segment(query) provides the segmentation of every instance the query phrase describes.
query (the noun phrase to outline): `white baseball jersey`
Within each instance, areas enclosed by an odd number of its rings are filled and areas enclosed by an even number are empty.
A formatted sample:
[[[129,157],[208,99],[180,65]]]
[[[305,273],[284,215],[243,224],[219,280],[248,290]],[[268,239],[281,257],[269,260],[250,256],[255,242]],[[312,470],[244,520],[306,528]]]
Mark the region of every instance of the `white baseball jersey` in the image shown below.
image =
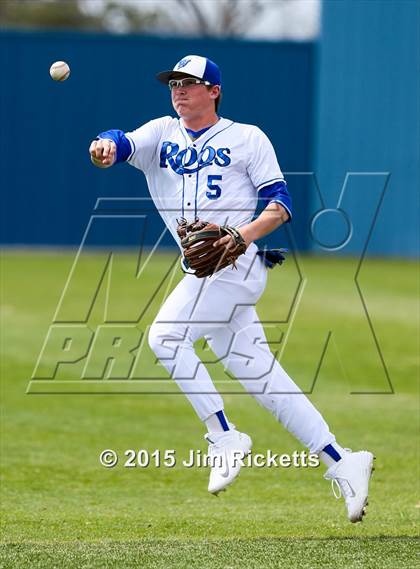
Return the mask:
[[[179,239],[176,232],[177,218],[184,217],[191,222],[196,217],[222,225],[228,223],[236,227],[249,223],[254,215],[258,199],[258,191],[284,178],[271,143],[266,135],[256,126],[238,123],[222,118],[193,142],[184,127],[181,120],[167,116],[151,121],[131,132],[126,133],[132,151],[127,161],[145,173],[150,194],[165,223],[178,243]]]

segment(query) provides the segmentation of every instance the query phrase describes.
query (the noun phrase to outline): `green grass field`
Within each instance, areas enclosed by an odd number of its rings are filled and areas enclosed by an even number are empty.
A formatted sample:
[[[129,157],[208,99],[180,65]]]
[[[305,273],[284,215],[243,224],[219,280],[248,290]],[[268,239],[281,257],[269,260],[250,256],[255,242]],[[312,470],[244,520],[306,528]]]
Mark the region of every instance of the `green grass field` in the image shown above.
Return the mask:
[[[416,543],[418,516],[418,372],[416,356],[418,352],[418,273],[414,262],[366,259],[358,279],[395,394],[350,394],[362,390],[390,391],[366,332],[366,323],[354,285],[355,260],[303,258],[303,270],[307,280],[296,338],[285,351],[282,362],[302,388],[309,388],[324,331],[333,330],[333,339],[323,361],[311,399],[322,412],[342,445],[355,449],[370,448],[377,457],[367,516],[362,524],[347,523],[343,501],[336,501],[322,475],[324,468],[245,468],[236,484],[218,498],[208,495],[206,468],[124,468],[121,463],[111,470],[101,466],[97,457],[104,448],[115,449],[121,456],[125,449],[176,449],[178,458],[187,456],[189,448],[205,450],[204,430],[186,399],[180,394],[27,394],[28,383],[74,259],[74,253],[5,252],[2,259],[2,415],[1,460],[2,552],[0,567],[63,568],[146,567],[252,568],[416,568]],[[232,393],[224,397],[227,415],[240,429],[252,435],[255,450],[291,453],[302,448],[276,421],[247,394]],[[145,302],[173,259],[170,254],[155,257],[139,290],[130,279],[133,257],[122,254],[115,268],[114,292],[121,317],[133,311],[133,302]],[[292,260],[270,274],[268,287],[259,304],[260,318],[267,321],[285,321],[299,279]],[[80,313],[85,290],[91,290],[104,257],[99,253],[88,255],[62,311],[69,316]],[[145,312],[143,327],[152,321],[164,293],[164,286]],[[269,339],[288,331],[288,325],[266,325]],[[101,294],[91,316],[92,326],[101,320]],[[211,372],[217,381],[227,380],[222,368],[212,363]],[[145,372],[155,373],[151,353],[144,354]],[[348,368],[359,376],[356,382],[349,380]],[[334,341],[334,329],[341,332]]]

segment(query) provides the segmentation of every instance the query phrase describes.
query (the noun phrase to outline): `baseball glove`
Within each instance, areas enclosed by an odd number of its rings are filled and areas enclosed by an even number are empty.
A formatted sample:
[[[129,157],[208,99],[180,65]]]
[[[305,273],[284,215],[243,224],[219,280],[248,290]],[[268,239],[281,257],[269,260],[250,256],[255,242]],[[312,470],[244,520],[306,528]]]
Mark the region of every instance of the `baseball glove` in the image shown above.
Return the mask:
[[[189,223],[183,217],[178,222],[177,233],[181,240],[181,244],[184,251],[184,264],[189,268],[195,271],[194,275],[200,279],[209,276],[231,264],[233,268],[236,268],[236,260],[240,255],[245,253],[247,247],[244,240],[236,228],[229,226],[222,226],[197,219],[193,222]],[[224,245],[213,247],[214,242],[229,234],[233,240],[233,246],[231,245],[229,249]]]

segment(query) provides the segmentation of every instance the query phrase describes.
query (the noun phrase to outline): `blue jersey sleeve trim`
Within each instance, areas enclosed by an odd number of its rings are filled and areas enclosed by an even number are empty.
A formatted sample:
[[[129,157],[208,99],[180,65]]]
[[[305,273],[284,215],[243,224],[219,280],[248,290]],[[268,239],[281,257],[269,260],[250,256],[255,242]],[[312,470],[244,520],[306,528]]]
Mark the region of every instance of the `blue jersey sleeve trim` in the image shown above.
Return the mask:
[[[258,194],[259,198],[264,202],[266,206],[271,203],[275,202],[281,204],[285,208],[289,215],[288,222],[290,222],[292,215],[292,202],[291,197],[288,191],[286,182],[283,179],[267,186],[260,190]]]
[[[127,159],[127,161],[131,159],[134,154],[136,150],[136,146],[134,141],[131,137],[126,135],[126,137],[129,142],[131,146],[131,150],[130,154]]]
[[[115,163],[125,162],[132,154],[132,148],[130,142],[123,131],[114,129],[102,132],[98,136],[99,139],[106,139],[114,141],[116,145],[117,150]]]
[[[259,192],[265,187],[269,185],[271,185],[275,182],[284,182],[284,178],[280,177],[278,177],[266,181],[259,185],[257,189],[258,193]]]

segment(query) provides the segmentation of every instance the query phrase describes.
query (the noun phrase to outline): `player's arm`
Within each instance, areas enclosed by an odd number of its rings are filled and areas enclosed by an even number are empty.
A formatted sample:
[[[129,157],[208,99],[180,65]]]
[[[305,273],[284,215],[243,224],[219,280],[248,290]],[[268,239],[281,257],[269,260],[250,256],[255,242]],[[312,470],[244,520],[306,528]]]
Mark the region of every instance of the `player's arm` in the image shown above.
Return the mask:
[[[275,202],[270,202],[257,218],[248,224],[243,226],[238,229],[245,242],[247,247],[254,241],[259,239],[267,235],[288,221],[289,221],[289,214],[285,207],[279,203]],[[215,242],[214,246],[224,245],[228,247],[234,246],[231,236],[228,235]]]
[[[250,243],[267,235],[285,223],[291,221],[292,211],[292,200],[287,188],[287,184],[284,180],[280,180],[263,187],[259,192],[259,198],[266,204],[265,208],[256,219],[238,229],[245,241],[247,248]],[[234,245],[229,235],[217,241],[215,245]]]
[[[132,150],[130,142],[123,131],[114,129],[100,133],[96,139],[92,141],[89,150],[92,163],[96,166],[102,168],[107,168],[118,162],[124,162],[128,159],[132,152]]]
[[[287,184],[284,180],[280,180],[262,188],[259,192],[259,199],[267,204],[265,208],[255,220],[239,229],[247,245],[247,246],[252,242],[265,236],[273,231],[283,224],[291,220],[292,212],[292,200],[287,188]]]
[[[260,214],[257,218],[250,223],[239,228],[239,231],[245,241],[247,248],[250,243],[267,235],[288,221],[289,221],[289,214],[285,207],[279,203],[275,202],[271,202]]]
[[[100,133],[97,137],[91,144],[89,150],[92,162],[97,166],[101,168],[107,168],[115,164],[122,162],[126,162],[144,172],[147,172],[156,156],[157,146],[163,132],[173,121],[172,117],[167,116],[151,120],[133,131],[127,132],[126,133],[121,130],[110,130]]]
[[[248,142],[249,155],[247,165],[247,173],[258,194],[258,198],[264,202],[265,208],[256,219],[238,229],[248,247],[250,243],[267,235],[284,223],[290,221],[292,216],[291,197],[276,157],[274,149],[267,136],[259,129],[255,127],[249,127]],[[231,237],[227,236],[219,240],[217,244],[228,246],[233,244]]]

